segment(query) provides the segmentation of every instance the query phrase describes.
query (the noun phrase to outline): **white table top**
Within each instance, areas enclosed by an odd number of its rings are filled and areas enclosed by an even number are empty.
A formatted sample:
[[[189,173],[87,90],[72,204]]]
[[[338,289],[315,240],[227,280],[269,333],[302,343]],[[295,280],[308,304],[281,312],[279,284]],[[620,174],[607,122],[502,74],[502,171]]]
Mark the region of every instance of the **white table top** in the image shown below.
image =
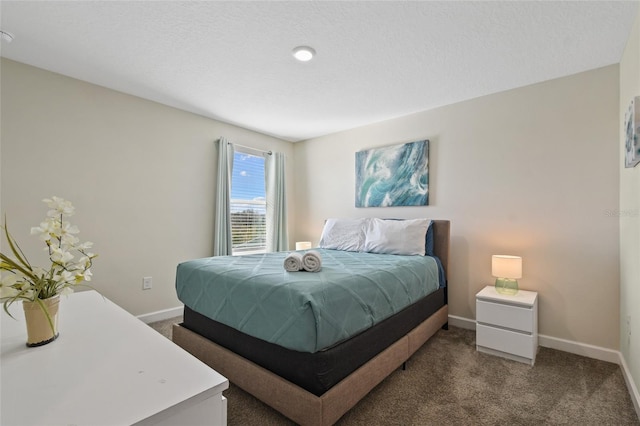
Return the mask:
[[[512,304],[525,306],[529,307],[533,306],[537,298],[537,292],[524,290],[520,290],[514,295],[502,294],[497,292],[494,286],[487,286],[477,293],[476,298],[481,299]]]
[[[88,291],[61,298],[59,318],[59,339],[42,347],[26,348],[26,328],[20,302],[13,304],[10,310],[17,321],[2,312],[0,316],[1,333],[0,382],[0,424],[8,426],[15,425],[126,425],[135,423],[152,424],[169,416],[173,411],[182,409],[228,389],[228,380],[124,310],[94,291]]]

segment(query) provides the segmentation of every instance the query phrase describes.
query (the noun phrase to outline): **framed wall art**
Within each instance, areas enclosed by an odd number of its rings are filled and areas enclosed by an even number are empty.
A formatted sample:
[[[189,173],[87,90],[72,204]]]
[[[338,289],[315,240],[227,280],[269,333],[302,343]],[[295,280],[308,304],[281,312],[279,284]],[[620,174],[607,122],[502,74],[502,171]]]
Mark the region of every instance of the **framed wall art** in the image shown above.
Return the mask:
[[[429,140],[422,140],[402,144],[377,148],[356,152],[355,158],[356,182],[355,207],[428,206],[429,196],[428,186],[429,180],[428,160],[429,156]]]
[[[625,167],[630,168],[635,167],[640,161],[640,141],[638,140],[640,136],[640,96],[633,99],[625,116],[624,133],[625,131]]]

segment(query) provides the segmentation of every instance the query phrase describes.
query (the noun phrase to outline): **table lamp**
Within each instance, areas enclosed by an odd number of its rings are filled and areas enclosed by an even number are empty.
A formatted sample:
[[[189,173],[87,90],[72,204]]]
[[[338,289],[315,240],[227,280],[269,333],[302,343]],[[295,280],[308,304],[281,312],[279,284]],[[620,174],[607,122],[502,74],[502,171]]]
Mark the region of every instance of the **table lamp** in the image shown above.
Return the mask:
[[[495,288],[498,293],[509,295],[515,295],[518,291],[518,284],[517,279],[522,277],[522,258],[518,256],[502,255],[492,255],[492,275],[496,277]]]
[[[296,250],[303,250],[310,249],[312,245],[311,242],[305,241],[301,241],[303,242],[296,242]]]

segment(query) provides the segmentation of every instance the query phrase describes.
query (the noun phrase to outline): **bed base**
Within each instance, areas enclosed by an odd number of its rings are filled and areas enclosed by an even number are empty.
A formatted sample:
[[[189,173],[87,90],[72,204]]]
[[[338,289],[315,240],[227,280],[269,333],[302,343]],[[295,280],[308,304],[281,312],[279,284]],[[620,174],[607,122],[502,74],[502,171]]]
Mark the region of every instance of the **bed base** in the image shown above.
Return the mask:
[[[295,422],[302,425],[319,426],[332,425],[389,375],[403,364],[432,336],[448,322],[448,306],[445,305],[419,325],[344,379],[322,395],[317,396],[213,342],[177,324],[173,324],[173,341],[180,346],[227,378],[234,384],[259,399]]]

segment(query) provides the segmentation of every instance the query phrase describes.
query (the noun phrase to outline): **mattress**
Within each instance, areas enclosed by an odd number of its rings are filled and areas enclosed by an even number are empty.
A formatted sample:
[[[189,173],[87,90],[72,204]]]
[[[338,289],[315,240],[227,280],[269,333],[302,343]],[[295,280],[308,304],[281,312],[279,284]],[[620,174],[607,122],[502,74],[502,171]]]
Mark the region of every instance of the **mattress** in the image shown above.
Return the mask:
[[[312,353],[294,351],[247,335],[196,312],[185,306],[182,326],[224,347],[317,396],[322,395],[354,371],[409,332],[447,303],[447,288],[441,288],[372,327],[345,341],[324,350]]]
[[[317,273],[301,272],[286,272],[283,267],[286,252],[238,256],[215,257],[188,261],[178,265],[176,283],[178,297],[189,309],[215,321],[245,334],[292,351],[314,353],[334,346],[389,318],[440,288],[438,262],[431,256],[403,256],[318,249],[322,257],[322,271]]]

